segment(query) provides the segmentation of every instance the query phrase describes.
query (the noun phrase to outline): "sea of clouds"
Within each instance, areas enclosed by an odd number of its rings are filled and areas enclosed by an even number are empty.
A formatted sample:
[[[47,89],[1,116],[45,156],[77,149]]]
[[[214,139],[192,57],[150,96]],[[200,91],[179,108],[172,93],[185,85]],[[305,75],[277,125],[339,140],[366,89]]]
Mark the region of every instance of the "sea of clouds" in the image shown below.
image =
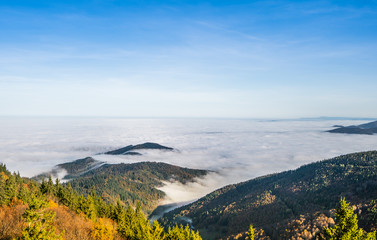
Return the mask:
[[[333,125],[353,125],[369,122],[360,120],[283,120],[279,121],[263,120],[196,119],[136,119],[114,118],[40,118],[2,117],[0,121],[0,162],[5,163],[11,171],[19,171],[21,175],[30,177],[49,170],[57,164],[91,156],[96,159],[110,163],[130,163],[144,161],[164,162],[184,167],[213,170],[214,172],[205,177],[187,185],[183,185],[176,182],[167,182],[161,188],[167,195],[164,203],[184,202],[196,199],[222,186],[247,180],[258,176],[296,168],[304,164],[333,157],[344,154],[377,149],[377,135],[360,135],[332,134],[324,131],[331,129]],[[145,142],[153,142],[177,149],[176,151],[143,150],[143,156],[123,156],[95,155],[99,153]]]

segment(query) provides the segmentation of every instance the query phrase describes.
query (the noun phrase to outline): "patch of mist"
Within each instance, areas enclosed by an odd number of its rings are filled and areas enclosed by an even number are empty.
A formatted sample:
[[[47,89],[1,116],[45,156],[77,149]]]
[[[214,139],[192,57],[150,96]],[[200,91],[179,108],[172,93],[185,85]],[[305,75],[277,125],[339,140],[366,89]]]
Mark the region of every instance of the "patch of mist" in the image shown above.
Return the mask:
[[[68,172],[64,169],[59,167],[57,168],[56,168],[54,172],[56,173],[53,176],[54,179],[58,179],[62,182],[64,182],[68,181],[63,178],[67,175]]]
[[[162,191],[166,194],[165,198],[161,202],[162,205],[181,202],[189,203],[194,201],[219,188],[224,185],[227,180],[222,175],[212,172],[201,178],[195,178],[193,182],[188,182],[184,184],[178,181],[164,181],[162,187],[156,188]]]
[[[152,224],[155,221],[162,217],[163,217],[164,214],[182,206],[184,206],[192,202],[192,201],[188,202],[182,202],[167,204],[159,205],[151,214],[148,218],[150,223]]]
[[[75,176],[81,176],[91,171],[99,168],[108,163],[103,162],[100,162],[96,164],[90,168],[84,171],[79,173],[80,174],[75,174]],[[67,179],[68,181],[72,179]]]
[[[150,223],[162,217],[164,214],[182,206],[187,205],[191,203],[226,184],[227,180],[224,176],[215,172],[211,172],[203,177],[199,178],[195,178],[192,182],[188,182],[184,184],[178,181],[163,181],[163,186],[157,188],[165,193],[165,198],[161,201],[159,205],[152,213],[149,217]],[[189,221],[184,221],[192,225]]]
[[[67,182],[67,180],[63,178],[69,173],[63,168],[59,167],[54,167],[50,172],[46,172],[41,174],[43,176],[37,176],[42,178],[38,178],[41,183],[42,179],[47,181],[50,176],[53,181],[54,181],[59,178],[60,182]]]

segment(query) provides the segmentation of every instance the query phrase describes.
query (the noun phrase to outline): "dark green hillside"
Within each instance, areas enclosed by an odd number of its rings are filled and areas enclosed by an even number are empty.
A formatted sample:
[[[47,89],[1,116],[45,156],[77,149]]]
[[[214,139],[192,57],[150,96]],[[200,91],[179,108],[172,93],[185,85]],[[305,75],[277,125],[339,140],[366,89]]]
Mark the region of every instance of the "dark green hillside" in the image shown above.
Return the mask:
[[[149,162],[142,162],[131,164],[106,164],[96,169],[90,171],[70,182],[72,188],[81,194],[87,195],[91,190],[94,187],[98,195],[107,201],[114,202],[119,198],[124,202],[135,206],[140,201],[142,209],[149,214],[155,207],[157,207],[158,202],[166,195],[155,187],[162,186],[162,181],[177,181],[184,183],[195,180],[194,178],[203,176],[207,174],[207,170],[199,170],[184,168],[163,163]]]
[[[49,172],[43,173],[37,176],[33,177],[34,180],[41,181],[50,177],[54,178],[61,177],[61,173],[65,173],[64,180],[70,180],[70,184],[78,193],[88,195],[93,187],[104,200],[114,203],[119,199],[125,203],[135,206],[137,202],[140,202],[142,210],[147,213],[151,213],[157,206],[159,201],[164,198],[165,194],[156,188],[162,186],[162,181],[178,181],[182,183],[193,181],[197,177],[205,176],[209,171],[184,168],[163,163],[147,162],[128,164],[106,164],[91,157],[87,157],[82,159],[56,165],[54,169]],[[142,155],[133,151],[142,149],[175,150],[172,148],[166,147],[156,143],[144,143],[136,145],[130,145],[126,147],[105,153],[115,155],[119,154],[136,155]]]
[[[60,164],[55,166],[50,172],[46,172],[33,177],[34,180],[41,181],[48,178],[51,176],[54,178],[60,178],[59,173],[63,170],[66,175],[62,178],[66,180],[76,178],[85,173],[89,171],[99,167],[105,163],[94,159],[90,157],[85,157],[87,158],[80,159],[70,162]]]
[[[234,185],[230,185],[213,192],[191,204],[168,213],[161,221],[164,225],[184,219],[191,218],[193,226],[201,232],[204,239],[219,239],[247,231],[251,223],[258,229],[264,229],[265,233],[273,239],[290,239],[294,237],[306,235],[305,239],[312,239],[317,230],[332,221],[328,218],[329,210],[334,209],[342,195],[353,204],[358,204],[363,216],[361,223],[367,231],[376,227],[376,222],[370,219],[377,219],[377,214],[363,214],[371,211],[368,207],[377,197],[377,151],[371,151],[346,155],[303,166],[295,170],[269,175]]]
[[[376,133],[377,133],[377,121],[373,121],[368,123],[355,126],[349,126],[343,127],[345,126],[340,126],[332,130],[327,131],[331,133],[336,133],[355,134],[361,134],[372,135]]]
[[[114,155],[140,155],[142,154],[135,152],[131,152],[137,150],[149,149],[160,150],[164,150],[171,151],[175,149],[168,147],[160,145],[161,144],[146,142],[148,143],[139,144],[135,145],[131,145],[118,149],[106,152],[103,154]]]
[[[76,160],[72,162],[64,163],[56,166],[64,169],[69,173],[67,174],[76,175],[81,174],[102,163],[90,157],[86,157],[86,158]]]

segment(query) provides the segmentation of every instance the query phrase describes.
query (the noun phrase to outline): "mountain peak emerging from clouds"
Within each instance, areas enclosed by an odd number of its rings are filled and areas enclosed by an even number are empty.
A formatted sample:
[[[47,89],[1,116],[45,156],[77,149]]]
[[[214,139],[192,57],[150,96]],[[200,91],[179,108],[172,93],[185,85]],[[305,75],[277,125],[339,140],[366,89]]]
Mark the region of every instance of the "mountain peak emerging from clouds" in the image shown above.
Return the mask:
[[[146,142],[146,143],[134,145],[129,145],[125,147],[118,149],[110,151],[104,153],[102,154],[115,155],[141,155],[140,153],[136,152],[133,151],[136,150],[143,150],[147,149],[160,150],[164,150],[171,151],[175,150],[173,148],[164,146],[156,143]]]
[[[332,130],[326,131],[332,133],[337,133],[356,134],[362,134],[371,135],[375,133],[377,133],[377,121],[372,121],[374,122],[364,123],[366,124],[348,126],[344,127],[345,126],[339,126],[339,127]]]

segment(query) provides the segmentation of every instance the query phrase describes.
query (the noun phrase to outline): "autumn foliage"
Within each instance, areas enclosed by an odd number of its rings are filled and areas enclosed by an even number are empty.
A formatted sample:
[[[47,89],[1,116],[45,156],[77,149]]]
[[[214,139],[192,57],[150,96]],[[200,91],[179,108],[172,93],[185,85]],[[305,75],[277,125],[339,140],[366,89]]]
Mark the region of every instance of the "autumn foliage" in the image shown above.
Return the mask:
[[[187,227],[178,226],[165,232],[156,221],[151,225],[142,212],[139,204],[135,210],[130,206],[126,207],[120,201],[115,205],[104,202],[101,197],[97,196],[94,188],[87,197],[76,193],[69,184],[63,186],[57,179],[54,184],[51,178],[40,184],[27,178],[23,178],[18,174],[11,174],[4,165],[0,163],[0,239],[47,240],[76,240],[109,240],[130,239],[139,240],[187,239],[197,240],[201,238],[198,233]]]

